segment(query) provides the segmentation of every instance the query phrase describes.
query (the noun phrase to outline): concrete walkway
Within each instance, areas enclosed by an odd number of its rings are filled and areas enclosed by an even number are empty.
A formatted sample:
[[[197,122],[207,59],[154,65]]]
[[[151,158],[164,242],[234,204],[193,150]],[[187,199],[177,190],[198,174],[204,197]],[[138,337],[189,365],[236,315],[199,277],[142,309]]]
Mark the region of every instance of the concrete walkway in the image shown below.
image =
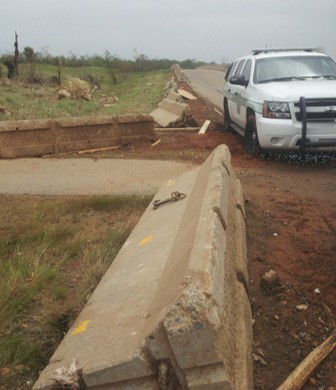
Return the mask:
[[[40,159],[30,158],[28,159],[0,160],[0,194],[29,194],[52,195],[65,195],[140,194],[155,194],[162,183],[171,180],[172,186],[172,191],[179,190],[173,186],[174,178],[193,168],[191,164],[168,161],[147,160],[93,159]]]

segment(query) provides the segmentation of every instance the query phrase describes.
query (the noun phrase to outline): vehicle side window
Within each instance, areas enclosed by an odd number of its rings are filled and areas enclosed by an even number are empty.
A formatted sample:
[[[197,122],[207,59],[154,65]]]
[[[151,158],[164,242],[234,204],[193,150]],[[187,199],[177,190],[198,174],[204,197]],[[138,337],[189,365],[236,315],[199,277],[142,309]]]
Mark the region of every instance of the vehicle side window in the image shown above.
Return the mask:
[[[225,80],[228,81],[232,75],[237,65],[238,61],[234,61],[229,67],[227,72],[225,76]]]
[[[246,81],[249,81],[250,79],[252,65],[252,61],[251,60],[247,60],[244,68],[243,71],[242,75],[244,76]]]
[[[225,81],[228,81],[229,75],[230,74],[232,69],[233,63],[231,63],[228,68],[225,75]]]
[[[240,61],[238,66],[234,74],[237,75],[241,74],[242,69],[245,62],[244,58],[243,60]]]

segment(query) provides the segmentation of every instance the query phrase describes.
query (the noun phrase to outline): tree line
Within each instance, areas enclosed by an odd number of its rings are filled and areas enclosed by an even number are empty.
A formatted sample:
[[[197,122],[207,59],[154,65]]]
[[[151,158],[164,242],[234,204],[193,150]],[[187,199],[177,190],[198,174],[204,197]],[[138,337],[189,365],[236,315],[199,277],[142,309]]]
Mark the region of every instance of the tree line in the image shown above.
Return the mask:
[[[73,67],[96,66],[103,66],[112,69],[116,72],[142,72],[166,69],[170,69],[172,65],[177,63],[183,68],[193,69],[199,66],[206,64],[206,62],[200,61],[193,59],[188,59],[181,61],[166,58],[160,59],[154,58],[150,58],[144,54],[136,54],[133,59],[123,59],[116,55],[111,54],[107,49],[103,55],[96,54],[90,55],[76,55],[71,53],[66,56],[56,56],[52,55],[45,49],[39,52],[34,50],[32,47],[26,46],[23,50],[16,54],[10,54],[8,53],[0,55],[0,62],[7,66],[8,70],[8,77],[12,78],[19,74],[19,70],[15,68],[24,63],[30,63],[33,69],[36,64],[45,64],[59,66],[60,62],[64,66]]]

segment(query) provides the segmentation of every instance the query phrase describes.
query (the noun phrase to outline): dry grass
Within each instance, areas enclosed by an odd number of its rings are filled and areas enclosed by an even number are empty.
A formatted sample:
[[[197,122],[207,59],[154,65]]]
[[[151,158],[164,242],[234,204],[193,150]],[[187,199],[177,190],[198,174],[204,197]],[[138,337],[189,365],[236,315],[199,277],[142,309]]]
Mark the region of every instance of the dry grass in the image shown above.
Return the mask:
[[[39,372],[46,364],[51,355],[85,302],[113,260],[149,202],[151,197],[62,197],[0,196],[0,379],[0,389],[29,388],[37,377]]]
[[[63,89],[70,93],[72,99],[78,99],[91,100],[91,93],[90,86],[86,81],[82,80],[77,77],[68,77],[62,84],[62,89]]]

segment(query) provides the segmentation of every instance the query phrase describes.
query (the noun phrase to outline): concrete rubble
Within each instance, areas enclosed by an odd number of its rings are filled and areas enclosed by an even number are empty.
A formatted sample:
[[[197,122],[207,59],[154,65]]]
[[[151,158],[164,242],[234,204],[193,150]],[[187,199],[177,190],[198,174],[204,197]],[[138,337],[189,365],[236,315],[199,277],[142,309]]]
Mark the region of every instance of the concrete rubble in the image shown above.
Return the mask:
[[[181,95],[171,90],[166,98],[159,103],[159,107],[150,114],[153,118],[156,123],[162,127],[183,127],[189,124],[192,119],[192,113],[190,108],[187,104],[183,103]]]

